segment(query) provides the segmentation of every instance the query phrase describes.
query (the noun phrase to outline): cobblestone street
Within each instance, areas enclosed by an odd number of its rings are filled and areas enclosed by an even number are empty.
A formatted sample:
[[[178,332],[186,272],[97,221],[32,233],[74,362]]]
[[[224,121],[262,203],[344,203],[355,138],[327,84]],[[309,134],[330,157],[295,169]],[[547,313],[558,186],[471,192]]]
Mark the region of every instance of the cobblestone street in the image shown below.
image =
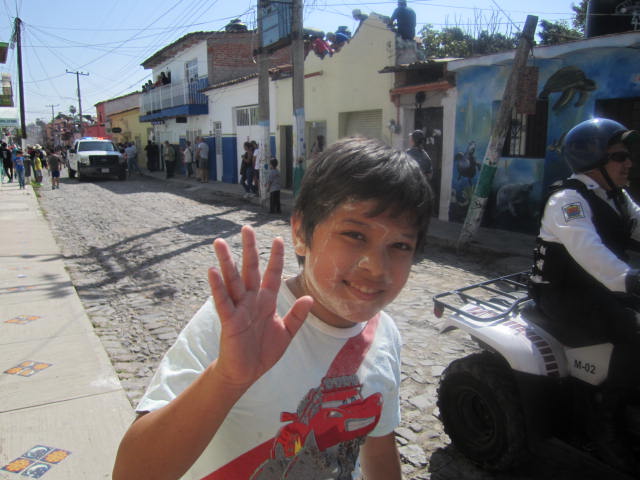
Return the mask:
[[[59,190],[40,189],[40,203],[65,258],[65,263],[86,310],[109,355],[132,404],[139,400],[157,364],[180,330],[209,295],[205,271],[214,260],[211,244],[215,237],[225,238],[237,254],[240,250],[239,232],[242,225],[249,224],[256,228],[261,257],[266,260],[272,237],[283,236],[287,247],[285,275],[294,275],[298,268],[292,251],[287,218],[268,214],[254,205],[243,202],[239,197],[220,194],[198,184],[187,186],[146,177],[136,177],[125,182],[113,181],[79,182],[63,178]],[[438,419],[435,403],[438,377],[450,362],[476,350],[475,344],[461,333],[439,334],[438,322],[432,312],[432,296],[437,293],[495,276],[528,268],[528,259],[523,257],[501,257],[479,254],[456,255],[443,247],[429,246],[419,259],[403,292],[387,310],[397,321],[403,337],[402,398],[402,426],[397,430],[405,479],[483,479],[602,478],[594,473],[576,473],[574,466],[561,465],[561,459],[534,462],[527,471],[497,476],[478,471],[453,451]]]

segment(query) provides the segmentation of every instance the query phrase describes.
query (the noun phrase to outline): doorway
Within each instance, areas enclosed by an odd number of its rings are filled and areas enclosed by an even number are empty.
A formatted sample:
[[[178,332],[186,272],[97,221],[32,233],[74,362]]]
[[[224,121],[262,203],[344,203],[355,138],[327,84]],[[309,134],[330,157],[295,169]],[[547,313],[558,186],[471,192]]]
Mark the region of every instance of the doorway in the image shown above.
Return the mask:
[[[439,211],[439,206],[442,171],[442,159],[443,141],[442,137],[443,125],[443,107],[430,107],[426,108],[418,108],[415,112],[414,129],[422,130],[425,134],[426,139],[425,144],[425,149],[432,161],[433,175],[430,183],[433,191],[433,198],[432,215],[437,216]]]

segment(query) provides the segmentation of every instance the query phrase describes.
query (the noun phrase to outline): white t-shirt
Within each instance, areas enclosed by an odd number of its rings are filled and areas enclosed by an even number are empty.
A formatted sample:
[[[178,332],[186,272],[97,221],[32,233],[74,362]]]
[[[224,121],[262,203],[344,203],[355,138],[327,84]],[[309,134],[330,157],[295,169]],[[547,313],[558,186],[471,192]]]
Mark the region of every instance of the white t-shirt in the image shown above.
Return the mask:
[[[197,145],[198,151],[199,149],[198,155],[198,159],[208,159],[209,153],[209,147],[207,143],[203,141]]]
[[[353,470],[363,435],[382,436],[389,434],[400,424],[399,392],[400,382],[400,335],[392,319],[381,311],[372,343],[363,360],[353,368],[356,375],[332,376],[334,358],[351,337],[362,338],[366,324],[357,324],[347,329],[331,327],[310,314],[281,359],[250,388],[235,405],[208,446],[184,478],[201,479],[241,456],[236,463],[246,463],[245,459],[260,450],[262,467],[257,470],[253,467],[241,475],[227,471],[222,478],[244,479],[279,478],[315,478],[324,467],[329,472],[346,467]],[[167,404],[193,382],[218,355],[220,323],[210,297],[180,334],[176,342],[167,352],[137,408],[139,412],[155,410]],[[296,300],[284,282],[278,295],[277,310],[283,316]],[[274,468],[284,468],[283,477],[266,477],[266,471],[273,472]],[[289,418],[281,421],[283,412],[290,412]],[[329,474],[317,478],[335,478]]]

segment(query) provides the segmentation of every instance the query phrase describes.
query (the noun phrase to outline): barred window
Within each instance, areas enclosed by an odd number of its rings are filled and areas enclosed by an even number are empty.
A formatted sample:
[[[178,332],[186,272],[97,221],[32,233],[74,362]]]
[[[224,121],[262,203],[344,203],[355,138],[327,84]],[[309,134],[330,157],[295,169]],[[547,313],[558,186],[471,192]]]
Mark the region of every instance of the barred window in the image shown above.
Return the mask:
[[[538,100],[536,103],[536,114],[530,114],[517,113],[515,109],[512,112],[511,123],[506,136],[502,152],[502,156],[507,157],[517,157],[544,158],[546,155],[546,144],[548,105],[547,100]],[[495,112],[497,112],[500,102],[495,102]]]
[[[236,108],[236,122],[237,126],[250,126],[258,124],[258,106],[251,106],[247,107]]]

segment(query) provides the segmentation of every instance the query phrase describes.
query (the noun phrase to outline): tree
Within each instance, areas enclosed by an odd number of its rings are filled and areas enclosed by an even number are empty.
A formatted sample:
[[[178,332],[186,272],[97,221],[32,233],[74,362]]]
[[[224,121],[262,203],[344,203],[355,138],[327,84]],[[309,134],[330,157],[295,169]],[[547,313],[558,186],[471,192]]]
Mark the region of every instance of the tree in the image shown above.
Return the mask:
[[[580,4],[577,6],[574,4],[572,4],[572,9],[575,14],[575,16],[572,22],[574,29],[582,33],[585,33],[587,16],[588,0],[581,0]]]
[[[72,116],[72,117],[75,116],[75,115],[77,111],[76,107],[74,105],[70,105],[68,109]]]
[[[561,21],[551,22],[543,19],[540,24],[540,31],[538,34],[542,45],[553,45],[583,38],[585,31],[587,14],[588,0],[581,0],[579,5],[572,4],[571,8],[574,12],[574,17],[572,21],[573,29],[569,25],[567,21]]]
[[[540,23],[540,30],[538,34],[541,41],[541,45],[554,45],[583,38],[583,33],[575,29],[570,28],[566,21],[561,21],[551,22],[543,19]]]
[[[494,53],[515,48],[518,39],[512,35],[510,36],[487,30],[481,30],[475,37],[458,27],[446,27],[441,30],[435,30],[431,24],[427,24],[419,33],[421,37],[421,41],[425,57],[430,58],[445,58],[449,57],[462,58],[468,57],[472,55],[481,55]]]

